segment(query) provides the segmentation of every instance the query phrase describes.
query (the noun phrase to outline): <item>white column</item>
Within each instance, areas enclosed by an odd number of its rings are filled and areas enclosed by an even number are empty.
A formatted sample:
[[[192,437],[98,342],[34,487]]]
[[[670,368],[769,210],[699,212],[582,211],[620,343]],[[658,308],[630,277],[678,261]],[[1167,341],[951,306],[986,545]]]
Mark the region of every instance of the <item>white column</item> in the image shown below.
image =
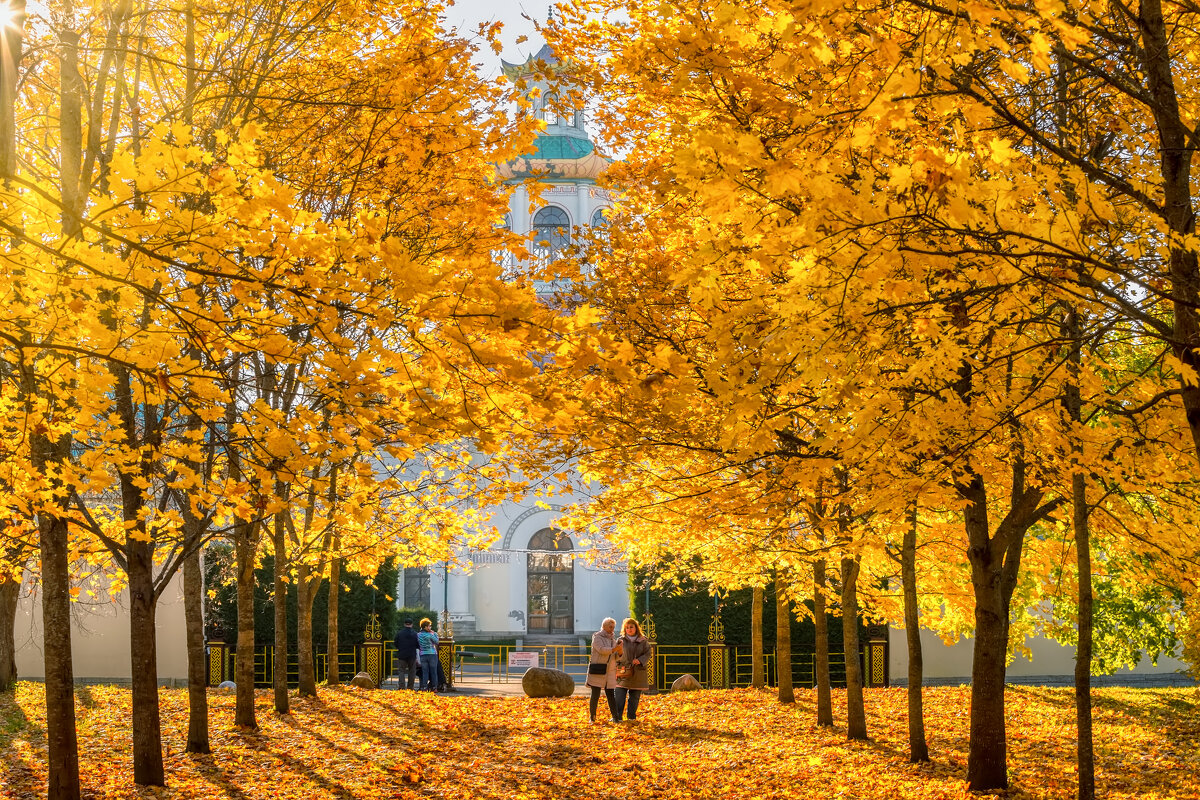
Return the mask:
[[[575,184],[576,225],[585,226],[590,223],[589,206],[589,187],[582,184]]]
[[[466,574],[452,569],[449,574],[448,593],[449,609],[452,615],[469,614],[469,579]]]
[[[529,199],[528,194],[524,186],[517,186],[513,193],[510,208],[514,233],[526,234],[530,232],[531,219],[529,209]]]

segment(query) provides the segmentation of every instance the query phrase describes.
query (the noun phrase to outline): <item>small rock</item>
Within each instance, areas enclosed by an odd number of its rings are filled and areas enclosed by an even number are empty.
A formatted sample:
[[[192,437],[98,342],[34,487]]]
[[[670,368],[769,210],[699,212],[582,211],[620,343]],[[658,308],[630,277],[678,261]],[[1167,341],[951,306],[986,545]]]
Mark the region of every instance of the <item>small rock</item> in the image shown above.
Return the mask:
[[[350,680],[350,685],[355,687],[367,689],[375,689],[376,687],[374,682],[369,674],[365,672],[359,672]]]
[[[690,691],[702,690],[702,686],[696,678],[689,674],[683,674],[674,680],[671,686],[671,692]]]
[[[573,695],[575,688],[575,681],[568,673],[559,670],[537,667],[532,667],[526,671],[522,679],[522,687],[526,695],[530,697],[567,697]]]
[[[217,688],[219,690],[232,691],[236,691],[236,683],[229,680],[227,680],[220,683]]]

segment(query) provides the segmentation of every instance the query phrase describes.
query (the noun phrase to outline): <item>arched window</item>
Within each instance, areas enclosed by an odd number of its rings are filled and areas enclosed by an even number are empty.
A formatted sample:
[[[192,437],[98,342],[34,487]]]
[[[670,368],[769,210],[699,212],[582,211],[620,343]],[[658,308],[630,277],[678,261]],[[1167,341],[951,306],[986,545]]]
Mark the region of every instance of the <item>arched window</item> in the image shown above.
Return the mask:
[[[556,109],[558,100],[557,95],[553,94],[549,94],[545,96],[543,103],[543,113],[542,117],[548,125],[558,125],[561,121]]]
[[[608,222],[606,214],[607,209],[602,208],[596,210],[593,214],[591,220],[591,227],[596,228],[607,228],[609,223]]]
[[[552,261],[560,257],[570,244],[570,221],[566,212],[557,206],[547,206],[536,213],[533,220],[533,255],[540,260]]]
[[[527,630],[531,633],[571,633],[574,629],[573,604],[574,585],[573,580],[573,549],[569,536],[553,528],[542,528],[529,540],[527,560],[528,602]]]

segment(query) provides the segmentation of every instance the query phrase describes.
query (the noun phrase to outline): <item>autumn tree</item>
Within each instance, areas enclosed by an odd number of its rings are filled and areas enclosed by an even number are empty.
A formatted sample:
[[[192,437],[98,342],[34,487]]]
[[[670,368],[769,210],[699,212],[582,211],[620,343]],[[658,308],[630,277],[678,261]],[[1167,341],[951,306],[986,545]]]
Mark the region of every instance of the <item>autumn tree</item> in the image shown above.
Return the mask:
[[[43,482],[22,499],[42,527],[48,668],[51,755],[63,766],[52,796],[77,794],[72,758],[66,530],[72,524],[102,540],[127,574],[133,603],[135,780],[162,783],[153,636],[154,604],[180,564],[212,531],[228,526],[238,541],[242,565],[252,568],[262,527],[285,530],[292,483],[302,483],[337,441],[354,452],[425,447],[424,431],[444,442],[501,416],[462,420],[459,410],[501,383],[490,370],[507,365],[506,387],[533,373],[531,331],[517,322],[542,313],[526,286],[511,289],[497,276],[485,238],[504,199],[486,180],[513,141],[498,132],[504,117],[480,118],[466,84],[471,48],[459,39],[434,37],[437,9],[339,10],[345,24],[322,26],[297,5],[278,4],[269,15],[242,8],[256,25],[233,27],[254,41],[240,54],[226,43],[238,10],[146,9],[133,37],[129,3],[106,9],[62,9],[60,68],[29,87],[22,107],[42,110],[31,128],[52,144],[46,152],[24,143],[26,203],[18,226],[7,290],[26,305],[7,323],[25,422],[34,431],[31,471]],[[390,118],[346,173],[361,184],[362,165],[420,179],[403,191],[386,177],[372,184],[373,199],[404,197],[405,205],[363,202],[328,215],[319,200],[308,210],[295,198],[312,188],[304,159],[285,164],[260,138],[313,121],[316,106],[360,112],[365,105],[380,118],[400,107],[413,118]],[[351,70],[341,74],[339,102],[305,102],[332,88],[320,72],[297,67],[360,63],[378,79],[369,85]],[[339,401],[329,429],[294,415],[285,397],[298,390],[319,403]],[[238,723],[254,727],[252,677],[239,679]],[[306,36],[347,57],[296,61]],[[70,324],[28,311],[41,305],[70,310]],[[59,271],[38,268],[43,252],[62,253]],[[186,63],[162,55],[182,37]],[[312,89],[298,98],[274,92],[284,85]],[[312,382],[288,386],[272,377],[291,373]],[[96,61],[80,68],[79,37]],[[110,505],[103,492],[115,484],[120,502]]]
[[[619,177],[628,195],[630,235],[612,231],[622,257],[595,270],[596,285],[639,285],[669,262],[670,323],[641,324],[609,351],[628,368],[612,372],[673,397],[716,406],[723,450],[762,456],[813,445],[866,474],[871,497],[855,499],[873,513],[903,509],[917,492],[934,484],[962,511],[961,549],[971,567],[976,638],[970,783],[976,790],[1006,786],[1003,684],[1015,596],[1025,605],[1031,582],[1021,568],[1048,556],[1034,532],[1052,524],[1070,492],[1062,480],[1072,438],[1085,434],[1055,411],[1069,380],[1058,310],[1068,298],[1091,311],[1112,300],[1101,282],[1068,269],[1058,278],[1063,261],[1048,240],[1103,230],[1101,202],[1078,173],[1040,172],[1042,160],[1023,160],[1020,142],[995,135],[995,115],[964,104],[950,91],[929,95],[925,66],[903,59],[927,47],[899,48],[888,27],[967,39],[964,27],[921,8],[833,7],[802,15],[776,4],[711,3],[664,18],[634,14],[609,26],[584,24],[583,15],[606,10],[599,3],[565,13],[561,46],[611,98],[608,132],[620,146],[632,141],[627,120],[636,115],[643,128]],[[1161,374],[1140,374],[1123,383],[1093,383],[1093,403],[1140,414],[1162,392]],[[974,63],[1019,81],[1023,66],[982,46],[993,34],[984,27]],[[1131,426],[1091,428],[1116,451],[1128,447],[1145,416]],[[946,70],[957,69],[958,50],[945,48]],[[1014,105],[1027,97],[1023,90],[1006,94]],[[683,414],[654,409],[672,421]],[[663,302],[648,300],[661,317]]]

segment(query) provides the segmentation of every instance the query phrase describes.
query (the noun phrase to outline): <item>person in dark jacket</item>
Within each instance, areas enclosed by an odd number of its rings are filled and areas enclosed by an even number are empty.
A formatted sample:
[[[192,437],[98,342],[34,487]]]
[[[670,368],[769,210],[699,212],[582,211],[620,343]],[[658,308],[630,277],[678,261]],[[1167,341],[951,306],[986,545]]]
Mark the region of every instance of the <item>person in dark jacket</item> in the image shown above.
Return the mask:
[[[395,642],[398,682],[398,689],[407,689],[412,690],[416,688],[416,670],[418,662],[418,636],[413,627],[413,619],[407,618],[396,634]]]
[[[649,642],[641,631],[640,624],[632,618],[626,618],[622,626],[622,635],[616,645],[620,649],[619,666],[628,670],[618,669],[615,692],[616,706],[614,717],[619,722],[623,713],[630,722],[636,721],[638,705],[642,692],[648,689],[648,668],[652,652]]]

